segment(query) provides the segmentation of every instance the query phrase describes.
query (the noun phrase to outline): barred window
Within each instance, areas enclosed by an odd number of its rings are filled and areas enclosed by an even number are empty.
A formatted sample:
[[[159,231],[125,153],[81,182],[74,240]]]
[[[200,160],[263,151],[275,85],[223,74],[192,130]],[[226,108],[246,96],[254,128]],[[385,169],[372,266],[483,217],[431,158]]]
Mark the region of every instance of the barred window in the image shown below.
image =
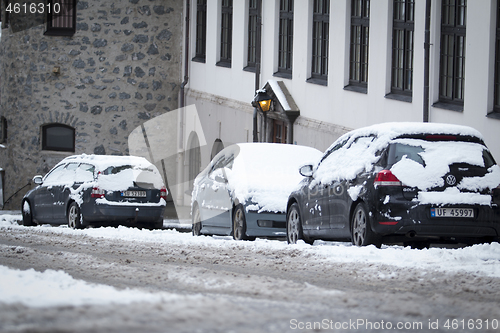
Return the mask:
[[[206,40],[207,18],[207,0],[197,0],[197,5],[196,28],[196,38],[195,56],[194,61],[205,62],[206,56]]]
[[[257,0],[249,0],[249,9],[248,16],[249,14],[248,29],[248,36],[247,65],[247,69],[251,68],[255,69],[256,65],[257,56],[256,51],[257,53],[257,47],[258,11]]]
[[[442,0],[440,66],[440,74],[439,97],[440,102],[463,105],[465,76],[465,58],[466,36],[466,0]]]
[[[414,38],[414,16],[415,0],[394,0],[393,31],[392,60],[392,77],[391,92],[397,94],[412,95],[413,75]]]
[[[497,12],[496,34],[495,57],[495,68],[494,89],[494,109],[492,115],[500,118],[500,0],[497,3]]]
[[[75,33],[76,29],[76,0],[47,0],[47,5],[46,9],[47,15],[47,28],[44,34],[46,35],[59,36],[71,36]]]
[[[225,67],[231,67],[232,41],[232,21],[233,11],[232,0],[222,0],[221,7],[221,29],[220,52],[220,57],[219,61],[217,65]]]
[[[350,57],[349,80],[349,85],[359,86],[366,89],[368,81],[368,57],[369,35],[369,24],[370,0],[351,0],[351,25],[350,48]]]
[[[293,47],[293,16],[294,0],[280,0],[279,37],[278,62],[278,73],[280,73],[284,76],[290,78],[292,73]]]
[[[328,72],[328,57],[329,35],[329,22],[330,0],[314,0],[313,13],[313,25],[312,48],[312,59],[311,78],[309,82],[324,84],[326,85]]]

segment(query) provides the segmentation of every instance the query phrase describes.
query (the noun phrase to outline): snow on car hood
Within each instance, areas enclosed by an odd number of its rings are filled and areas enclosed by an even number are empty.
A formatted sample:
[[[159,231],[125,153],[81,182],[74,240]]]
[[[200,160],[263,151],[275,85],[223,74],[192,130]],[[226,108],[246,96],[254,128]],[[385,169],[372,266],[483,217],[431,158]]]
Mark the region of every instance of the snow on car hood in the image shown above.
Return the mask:
[[[301,166],[308,163],[316,162],[321,155],[320,151],[310,147],[282,144],[260,143],[237,144],[240,150],[234,161],[232,169],[226,169],[229,189],[240,203],[247,205],[247,210],[275,212],[284,212],[289,195],[292,191],[303,178],[298,171]]]

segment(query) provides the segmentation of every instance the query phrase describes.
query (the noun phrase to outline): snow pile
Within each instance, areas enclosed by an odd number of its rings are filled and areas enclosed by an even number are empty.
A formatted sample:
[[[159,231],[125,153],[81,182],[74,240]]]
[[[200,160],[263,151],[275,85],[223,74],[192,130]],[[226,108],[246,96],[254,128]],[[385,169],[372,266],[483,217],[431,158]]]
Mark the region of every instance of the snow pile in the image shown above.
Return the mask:
[[[62,271],[47,270],[43,272],[38,272],[33,269],[23,271],[8,268],[4,266],[0,266],[0,303],[21,303],[27,306],[36,307],[63,306],[70,305],[75,306],[95,304],[129,304],[135,302],[157,302],[174,299],[180,297],[173,294],[169,294],[164,292],[154,294],[131,289],[119,290],[111,286],[95,284],[91,284],[81,280],[74,279],[68,274]]]
[[[196,246],[205,246],[210,248],[233,249],[239,251],[256,252],[260,253],[273,251],[288,255],[300,255],[308,260],[322,264],[332,262],[382,264],[400,267],[441,272],[466,272],[474,274],[496,277],[500,277],[500,243],[474,245],[469,247],[452,249],[444,248],[434,248],[418,250],[408,247],[383,245],[380,250],[373,246],[357,247],[347,242],[336,242],[316,241],[312,247],[302,241],[295,245],[288,245],[285,241],[260,239],[253,242],[240,242],[232,240],[232,237],[211,236],[201,236],[195,237],[188,233],[183,233],[172,230],[141,230],[134,228],[121,227],[115,228],[99,228],[76,230],[65,227],[23,227],[3,219],[0,214],[0,231],[4,232],[10,229],[23,229],[30,228],[35,232],[47,234],[84,235],[97,238],[136,242],[151,242],[168,246],[172,244],[189,247]]]

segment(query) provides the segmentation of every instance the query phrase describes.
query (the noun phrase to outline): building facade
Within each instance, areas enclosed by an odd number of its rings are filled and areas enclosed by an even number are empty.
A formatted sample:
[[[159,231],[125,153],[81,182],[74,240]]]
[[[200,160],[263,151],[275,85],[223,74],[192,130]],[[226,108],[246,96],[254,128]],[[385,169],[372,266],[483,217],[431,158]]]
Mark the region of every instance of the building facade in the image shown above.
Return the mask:
[[[2,120],[0,155],[0,172],[3,188],[3,201],[13,196],[5,205],[4,209],[20,209],[20,200],[29,187],[28,183],[35,174],[44,174],[64,157],[74,154],[128,155],[128,134],[147,120],[177,108],[180,87],[184,13],[183,2],[174,0],[111,0],[51,0],[46,1],[23,1],[28,5],[9,12],[7,6],[15,2],[2,1],[2,32],[0,50],[1,72],[1,95],[0,116]],[[44,12],[37,7],[29,7],[34,3],[44,3]]]
[[[267,125],[262,126],[262,116],[257,127],[259,141],[282,142],[312,146],[324,151],[338,136],[349,130],[377,123],[394,121],[439,122],[468,125],[481,131],[495,158],[500,161],[500,80],[498,68],[500,57],[500,2],[496,0],[469,1],[463,0],[276,0],[266,1],[192,0],[190,34],[190,76],[186,100],[188,104],[195,104],[201,117],[208,145],[216,150],[231,143],[252,141],[254,107],[250,106],[257,87],[264,88],[273,99],[273,106],[266,118]],[[212,149],[201,155],[203,166],[210,160]],[[426,21],[430,32],[426,42]],[[289,110],[296,116],[286,118]]]

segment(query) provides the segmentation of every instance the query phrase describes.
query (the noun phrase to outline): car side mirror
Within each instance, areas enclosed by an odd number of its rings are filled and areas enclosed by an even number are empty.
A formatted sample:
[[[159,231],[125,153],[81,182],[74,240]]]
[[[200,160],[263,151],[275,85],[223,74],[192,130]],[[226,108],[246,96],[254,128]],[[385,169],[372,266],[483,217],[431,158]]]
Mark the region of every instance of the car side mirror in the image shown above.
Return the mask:
[[[311,165],[304,165],[299,169],[299,173],[303,176],[306,177],[312,177],[313,173],[313,166]]]
[[[43,184],[43,177],[39,175],[38,175],[34,177],[33,180],[34,184],[39,185]]]

